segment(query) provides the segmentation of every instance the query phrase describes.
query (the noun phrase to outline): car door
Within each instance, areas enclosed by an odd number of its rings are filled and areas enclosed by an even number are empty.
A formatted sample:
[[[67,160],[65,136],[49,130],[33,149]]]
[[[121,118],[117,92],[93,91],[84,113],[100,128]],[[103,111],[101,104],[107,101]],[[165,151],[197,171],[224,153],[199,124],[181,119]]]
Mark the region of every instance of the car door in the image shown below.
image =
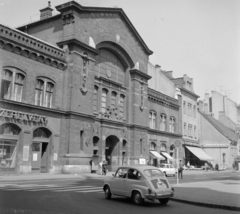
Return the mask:
[[[125,196],[126,185],[126,181],[127,169],[125,168],[119,168],[116,173],[112,179],[111,184],[111,188],[110,186],[112,194],[118,195]]]

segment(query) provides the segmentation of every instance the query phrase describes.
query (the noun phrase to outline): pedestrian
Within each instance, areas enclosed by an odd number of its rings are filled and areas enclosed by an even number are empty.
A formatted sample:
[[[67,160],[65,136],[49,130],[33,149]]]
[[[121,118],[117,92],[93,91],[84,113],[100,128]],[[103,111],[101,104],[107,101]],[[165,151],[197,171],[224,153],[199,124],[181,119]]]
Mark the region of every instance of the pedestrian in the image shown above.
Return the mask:
[[[101,176],[103,173],[103,162],[102,159],[99,163],[99,170]]]
[[[219,167],[218,163],[216,163],[215,168],[216,171],[219,171]]]
[[[183,179],[183,168],[181,160],[180,160],[178,172],[180,180],[181,179]]]
[[[189,171],[190,169],[190,162],[188,160],[187,167]]]
[[[233,162],[232,167],[233,167],[233,171],[231,172],[236,173],[235,162]]]
[[[208,172],[208,165],[206,161],[205,166],[205,171]]]

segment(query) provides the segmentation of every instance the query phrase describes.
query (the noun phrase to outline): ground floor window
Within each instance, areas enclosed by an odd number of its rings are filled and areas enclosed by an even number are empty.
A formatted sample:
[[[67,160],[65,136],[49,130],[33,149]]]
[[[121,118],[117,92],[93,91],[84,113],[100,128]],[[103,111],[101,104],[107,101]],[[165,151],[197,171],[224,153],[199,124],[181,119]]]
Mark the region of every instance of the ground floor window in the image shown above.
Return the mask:
[[[16,141],[10,141],[0,140],[0,169],[14,169],[16,165],[16,148],[17,150],[16,144],[17,146]]]

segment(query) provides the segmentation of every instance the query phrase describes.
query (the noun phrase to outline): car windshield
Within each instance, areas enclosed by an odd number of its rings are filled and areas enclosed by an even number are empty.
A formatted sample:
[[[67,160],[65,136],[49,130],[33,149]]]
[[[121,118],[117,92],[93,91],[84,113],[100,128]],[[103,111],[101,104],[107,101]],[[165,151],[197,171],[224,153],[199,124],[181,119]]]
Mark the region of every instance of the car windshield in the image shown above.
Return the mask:
[[[156,169],[146,169],[145,171],[144,169],[144,174],[149,177],[163,177],[164,175],[160,170]]]

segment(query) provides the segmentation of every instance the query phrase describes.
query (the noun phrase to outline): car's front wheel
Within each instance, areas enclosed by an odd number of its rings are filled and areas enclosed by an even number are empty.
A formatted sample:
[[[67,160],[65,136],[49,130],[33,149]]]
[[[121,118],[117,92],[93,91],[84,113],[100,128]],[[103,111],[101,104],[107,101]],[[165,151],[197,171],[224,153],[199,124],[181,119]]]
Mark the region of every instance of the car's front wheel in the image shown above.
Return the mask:
[[[159,199],[159,202],[164,205],[168,203],[169,199],[170,198],[165,198],[163,199]]]
[[[144,200],[142,197],[140,192],[136,191],[134,193],[133,191],[132,199],[134,203],[134,204],[139,205],[143,204]]]
[[[109,200],[111,199],[112,195],[111,191],[110,190],[109,186],[106,186],[104,190],[105,190],[105,198]]]

